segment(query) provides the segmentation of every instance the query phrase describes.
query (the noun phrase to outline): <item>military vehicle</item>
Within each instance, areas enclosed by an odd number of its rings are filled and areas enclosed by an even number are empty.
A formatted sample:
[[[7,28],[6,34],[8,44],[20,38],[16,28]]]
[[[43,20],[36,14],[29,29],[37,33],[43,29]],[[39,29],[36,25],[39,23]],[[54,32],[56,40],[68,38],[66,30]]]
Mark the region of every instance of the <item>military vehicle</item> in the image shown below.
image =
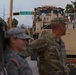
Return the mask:
[[[76,32],[76,29],[74,28],[73,27],[73,23],[69,23],[71,24],[68,24],[68,27],[66,31],[66,35],[62,36],[62,40],[64,41],[66,50],[67,58],[67,64],[69,67],[73,67],[76,68],[76,34],[75,36]]]
[[[40,7],[34,8],[34,13],[33,22],[32,31],[34,39],[38,38],[38,36],[39,32],[43,29],[50,29],[51,28],[50,25],[52,19],[59,17],[64,17],[64,9],[59,7],[58,9],[58,7],[50,6],[44,6]]]
[[[41,6],[43,7],[38,7],[34,9],[34,14],[33,23],[32,30],[33,34],[33,38],[36,39],[40,37],[38,36],[41,36],[43,30],[50,30],[51,28],[50,23],[53,18],[60,17],[64,17],[65,16],[64,13],[64,9],[51,6]],[[62,37],[63,42],[64,41],[66,49],[67,59],[67,65],[70,67],[76,67],[76,45],[75,47],[76,43],[76,38],[75,40],[76,36],[75,33],[76,35],[76,29],[73,28],[73,24],[72,23],[68,23],[67,26],[66,35]]]

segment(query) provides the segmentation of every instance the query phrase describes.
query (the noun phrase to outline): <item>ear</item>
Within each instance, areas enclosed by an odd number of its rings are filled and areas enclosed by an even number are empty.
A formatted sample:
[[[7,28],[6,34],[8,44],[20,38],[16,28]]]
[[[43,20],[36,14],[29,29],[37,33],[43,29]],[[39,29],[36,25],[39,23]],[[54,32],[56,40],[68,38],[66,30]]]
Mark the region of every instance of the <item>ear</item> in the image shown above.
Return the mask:
[[[11,37],[10,39],[13,44],[16,40],[14,37]]]

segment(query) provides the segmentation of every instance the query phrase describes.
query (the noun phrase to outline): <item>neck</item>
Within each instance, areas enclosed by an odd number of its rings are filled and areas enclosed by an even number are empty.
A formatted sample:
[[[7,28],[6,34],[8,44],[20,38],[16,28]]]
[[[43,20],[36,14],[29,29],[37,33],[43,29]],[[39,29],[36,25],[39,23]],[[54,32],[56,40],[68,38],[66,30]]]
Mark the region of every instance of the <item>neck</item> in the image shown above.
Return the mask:
[[[11,49],[9,50],[12,50],[18,53],[19,53],[18,49],[12,46],[8,47]]]

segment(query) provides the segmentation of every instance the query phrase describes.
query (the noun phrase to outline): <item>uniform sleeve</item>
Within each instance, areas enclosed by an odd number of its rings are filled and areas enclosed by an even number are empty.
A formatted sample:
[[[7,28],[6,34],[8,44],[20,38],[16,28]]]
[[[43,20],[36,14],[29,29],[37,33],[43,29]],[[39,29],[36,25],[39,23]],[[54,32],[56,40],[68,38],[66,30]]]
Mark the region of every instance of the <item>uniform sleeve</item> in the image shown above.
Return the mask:
[[[67,61],[66,57],[67,58],[66,52],[65,45],[63,41],[61,41],[61,45],[62,55],[63,56],[62,59],[64,67],[64,71],[67,73],[71,72],[70,71],[70,70],[66,64],[66,59]]]
[[[7,75],[19,75],[18,72],[18,67],[14,62],[10,61],[6,66],[7,71]]]

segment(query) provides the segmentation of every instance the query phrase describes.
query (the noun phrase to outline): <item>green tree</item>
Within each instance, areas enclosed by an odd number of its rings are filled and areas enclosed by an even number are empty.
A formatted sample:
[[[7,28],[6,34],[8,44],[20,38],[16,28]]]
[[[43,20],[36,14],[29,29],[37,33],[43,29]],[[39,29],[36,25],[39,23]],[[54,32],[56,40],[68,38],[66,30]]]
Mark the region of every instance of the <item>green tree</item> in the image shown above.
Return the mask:
[[[12,27],[17,27],[18,23],[18,20],[14,18],[13,17],[12,23]]]
[[[23,24],[22,24],[19,26],[23,29],[24,29],[28,28]]]
[[[65,12],[68,13],[73,13],[74,12],[74,8],[72,4],[68,4],[67,3]]]
[[[76,0],[75,2],[71,1],[72,2],[74,7],[74,11],[76,11]]]
[[[66,7],[65,13],[68,13],[66,14],[70,13],[74,13],[74,8],[72,4],[67,4]],[[70,20],[72,23],[73,18],[74,20],[74,15],[70,15],[72,14],[68,15],[70,16]]]

